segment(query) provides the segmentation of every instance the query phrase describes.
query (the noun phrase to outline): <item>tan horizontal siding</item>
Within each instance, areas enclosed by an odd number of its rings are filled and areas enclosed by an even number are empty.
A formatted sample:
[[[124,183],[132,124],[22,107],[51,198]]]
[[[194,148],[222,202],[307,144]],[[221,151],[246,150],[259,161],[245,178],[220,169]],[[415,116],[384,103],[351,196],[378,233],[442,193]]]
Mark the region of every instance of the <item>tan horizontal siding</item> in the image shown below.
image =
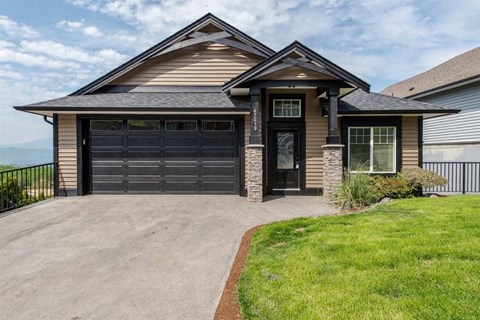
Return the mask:
[[[150,59],[138,67],[113,81],[112,84],[121,85],[156,85],[201,86],[219,86],[254,66],[263,59],[257,56],[238,49],[231,48],[227,46],[213,43],[208,43],[189,47],[168,53],[155,58]]]
[[[76,132],[76,116],[74,115],[58,114],[58,151],[59,185],[59,189],[77,189],[77,151],[76,147],[77,143]]]
[[[323,187],[323,151],[322,147],[325,143],[328,129],[327,119],[322,117],[318,101],[315,90],[308,90],[306,93],[306,112],[305,116],[306,126],[306,188],[319,188]]]
[[[419,154],[418,143],[418,117],[403,117],[402,140],[402,147],[403,151],[402,156],[402,166],[405,168],[418,167]]]

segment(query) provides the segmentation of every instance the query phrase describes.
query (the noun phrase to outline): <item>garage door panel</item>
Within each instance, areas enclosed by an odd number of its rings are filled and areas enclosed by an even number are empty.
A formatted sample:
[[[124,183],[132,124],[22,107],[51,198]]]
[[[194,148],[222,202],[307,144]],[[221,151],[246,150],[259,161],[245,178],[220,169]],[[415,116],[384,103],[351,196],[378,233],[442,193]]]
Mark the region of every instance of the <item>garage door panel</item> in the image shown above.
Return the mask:
[[[178,137],[170,136],[165,138],[165,147],[186,147],[190,146],[191,147],[197,147],[199,138],[195,136],[193,137]]]
[[[202,191],[205,193],[221,193],[230,194],[236,192],[235,183],[234,181],[204,181],[202,187]]]
[[[192,149],[190,150],[165,150],[165,162],[190,161],[197,161],[198,155],[199,153],[197,149]]]
[[[168,193],[198,193],[200,189],[199,188],[199,182],[195,180],[193,181],[170,180],[169,180],[165,180],[165,192]]]
[[[235,161],[236,157],[236,152],[233,150],[228,150],[208,149],[203,149],[202,154],[202,159],[204,162],[207,161]]]
[[[99,147],[106,146],[106,147],[111,146],[123,145],[124,136],[92,136],[91,139],[91,145]]]
[[[127,188],[128,192],[137,193],[160,193],[161,191],[161,182],[159,181],[139,180],[135,180],[133,181],[129,181],[127,185]]]
[[[97,181],[93,181],[92,184],[92,191],[95,193],[120,193],[124,192],[124,185],[123,181],[104,181],[101,180]]]
[[[97,161],[110,161],[114,160],[119,161],[123,161],[124,157],[124,151],[122,150],[91,150],[92,158],[96,160]]]
[[[160,150],[129,150],[131,149],[127,150],[126,155],[127,161],[160,161],[162,157]]]
[[[168,177],[174,177],[184,176],[197,177],[199,172],[199,168],[196,164],[188,165],[184,164],[180,165],[172,165],[166,164],[165,167],[165,176]]]
[[[163,145],[163,139],[159,136],[150,137],[148,136],[128,136],[127,139],[127,146],[132,147],[162,147]]]
[[[233,165],[222,166],[208,165],[203,165],[202,168],[202,176],[205,177],[209,177],[207,176],[214,177],[222,176],[225,177],[235,177],[235,166]]]
[[[163,171],[160,164],[156,164],[148,166],[149,165],[134,165],[130,164],[127,168],[127,173],[129,177],[132,176],[152,176],[152,178],[158,178],[162,176],[163,175]]]
[[[236,140],[234,136],[223,136],[217,135],[219,136],[202,137],[202,146],[205,147],[231,147],[236,145]]]
[[[123,177],[123,165],[106,165],[108,166],[102,165],[100,166],[96,165],[92,165],[92,174],[95,176],[116,176]]]

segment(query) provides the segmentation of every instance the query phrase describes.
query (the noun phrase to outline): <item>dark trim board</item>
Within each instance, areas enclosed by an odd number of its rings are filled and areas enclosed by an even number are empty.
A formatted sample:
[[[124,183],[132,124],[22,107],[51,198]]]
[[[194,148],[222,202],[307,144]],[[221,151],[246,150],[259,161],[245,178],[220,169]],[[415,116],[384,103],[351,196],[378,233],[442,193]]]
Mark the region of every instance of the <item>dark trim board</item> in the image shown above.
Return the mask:
[[[261,115],[262,131],[262,135],[261,140],[263,145],[264,145],[262,158],[263,158],[262,166],[263,174],[263,196],[267,195],[267,181],[268,177],[267,172],[267,155],[268,153],[266,148],[267,144],[267,135],[268,131],[267,122],[267,91],[265,87],[260,90],[261,96]]]
[[[423,117],[418,117],[418,153],[419,151],[418,158],[418,165],[421,169],[423,166]]]
[[[55,164],[54,171],[54,195],[59,195],[59,180],[58,159],[58,115],[54,114],[52,118],[53,118],[53,160]]]
[[[402,138],[403,122],[401,116],[390,117],[386,116],[385,117],[379,116],[381,117],[341,117],[341,135],[342,133],[341,141],[344,146],[343,159],[343,164],[344,168],[348,168],[348,153],[349,149],[348,140],[348,127],[354,126],[357,127],[390,126],[396,126],[396,172],[400,171],[402,167],[402,157],[403,153]]]

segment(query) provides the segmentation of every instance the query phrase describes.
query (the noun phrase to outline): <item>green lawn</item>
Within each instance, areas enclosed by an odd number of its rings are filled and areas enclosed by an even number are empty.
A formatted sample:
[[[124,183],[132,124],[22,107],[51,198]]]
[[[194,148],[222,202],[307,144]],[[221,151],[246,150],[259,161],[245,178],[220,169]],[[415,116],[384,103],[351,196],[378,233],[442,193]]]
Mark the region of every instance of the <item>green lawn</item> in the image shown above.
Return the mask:
[[[393,201],[364,213],[340,216],[299,219],[271,224],[260,229],[254,237],[251,250],[239,286],[239,299],[244,319],[395,319],[480,319],[480,196],[453,196],[444,198],[423,198]]]

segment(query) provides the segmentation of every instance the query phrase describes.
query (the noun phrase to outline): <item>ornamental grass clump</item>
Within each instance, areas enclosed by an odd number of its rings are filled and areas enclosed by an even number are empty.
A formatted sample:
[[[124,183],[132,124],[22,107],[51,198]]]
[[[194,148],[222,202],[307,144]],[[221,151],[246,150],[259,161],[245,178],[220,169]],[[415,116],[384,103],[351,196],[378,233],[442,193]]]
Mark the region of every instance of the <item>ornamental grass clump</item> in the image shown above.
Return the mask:
[[[345,169],[342,183],[334,193],[334,201],[335,205],[345,210],[354,210],[363,208],[372,204],[380,200],[372,182],[372,179],[369,175],[361,173],[351,173],[346,170]]]

